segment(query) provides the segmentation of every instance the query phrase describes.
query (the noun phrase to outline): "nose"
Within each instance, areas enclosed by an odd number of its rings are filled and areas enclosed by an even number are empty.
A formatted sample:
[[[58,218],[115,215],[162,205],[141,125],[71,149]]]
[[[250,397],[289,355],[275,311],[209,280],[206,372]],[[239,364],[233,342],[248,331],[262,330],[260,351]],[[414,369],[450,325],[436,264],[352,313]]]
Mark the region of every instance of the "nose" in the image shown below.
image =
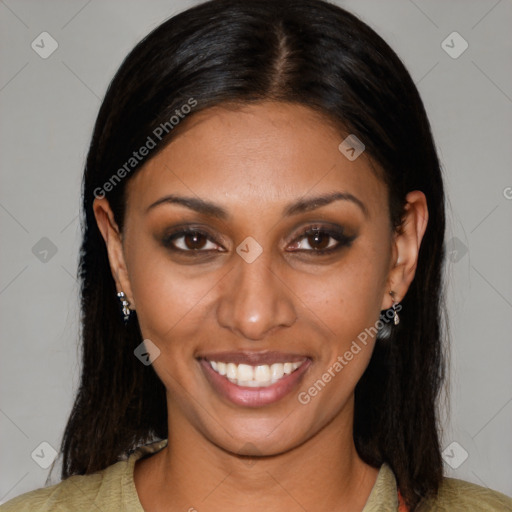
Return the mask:
[[[293,293],[276,269],[272,270],[270,257],[265,256],[265,252],[252,263],[248,263],[241,258],[235,262],[236,268],[229,272],[222,284],[220,300],[217,310],[217,318],[220,325],[232,331],[238,336],[254,341],[262,340],[275,329],[289,327],[294,324],[297,318]]]

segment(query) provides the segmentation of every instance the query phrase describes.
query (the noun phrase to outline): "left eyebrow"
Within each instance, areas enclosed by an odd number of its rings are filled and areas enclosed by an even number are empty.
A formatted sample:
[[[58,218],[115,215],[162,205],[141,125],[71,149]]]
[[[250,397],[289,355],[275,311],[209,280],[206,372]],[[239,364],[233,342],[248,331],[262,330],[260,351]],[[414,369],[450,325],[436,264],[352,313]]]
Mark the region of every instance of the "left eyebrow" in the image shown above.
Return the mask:
[[[306,199],[302,199],[286,207],[283,212],[284,217],[316,209],[339,200],[349,201],[358,206],[362,211],[366,217],[370,216],[368,210],[365,204],[355,196],[349,193],[343,192],[336,192],[328,194],[322,195]]]
[[[368,210],[364,203],[352,194],[344,192],[335,192],[332,193],[299,200],[286,206],[283,211],[283,216],[290,216],[309,211],[325,206],[339,200],[349,201],[358,206],[367,218],[369,214]],[[149,206],[146,210],[146,212],[162,204],[178,204],[202,214],[224,220],[230,217],[229,213],[221,206],[203,199],[192,197],[180,196],[172,194],[161,198]]]

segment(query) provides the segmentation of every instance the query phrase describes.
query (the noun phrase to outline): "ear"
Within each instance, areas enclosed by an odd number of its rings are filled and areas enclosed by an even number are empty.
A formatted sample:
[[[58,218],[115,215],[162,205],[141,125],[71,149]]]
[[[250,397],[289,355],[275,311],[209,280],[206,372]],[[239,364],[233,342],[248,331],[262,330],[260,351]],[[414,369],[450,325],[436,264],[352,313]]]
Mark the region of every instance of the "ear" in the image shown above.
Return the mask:
[[[392,265],[388,275],[387,288],[383,298],[382,309],[387,309],[391,307],[393,300],[388,291],[394,291],[394,300],[400,302],[406,294],[415,275],[420,247],[428,222],[428,211],[426,198],[423,192],[415,190],[407,194],[406,199],[405,212],[401,226],[394,234],[392,253]]]
[[[117,291],[125,293],[126,297],[130,304],[130,309],[135,309],[135,304],[125,261],[122,240],[122,236],[116,222],[108,201],[105,197],[94,199],[93,205],[93,209],[98,227],[106,244],[111,271],[116,284]]]

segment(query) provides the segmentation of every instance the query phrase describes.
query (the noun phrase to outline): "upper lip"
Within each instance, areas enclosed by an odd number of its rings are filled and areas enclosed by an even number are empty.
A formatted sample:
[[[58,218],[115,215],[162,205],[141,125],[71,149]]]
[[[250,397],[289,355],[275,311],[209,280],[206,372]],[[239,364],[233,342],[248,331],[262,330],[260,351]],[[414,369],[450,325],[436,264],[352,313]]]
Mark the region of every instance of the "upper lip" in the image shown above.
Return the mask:
[[[238,352],[222,352],[202,354],[198,359],[205,359],[209,361],[221,362],[239,364],[245,364],[254,366],[263,365],[269,365],[277,363],[295,362],[307,360],[308,356],[297,354],[272,351],[260,352],[240,351]]]

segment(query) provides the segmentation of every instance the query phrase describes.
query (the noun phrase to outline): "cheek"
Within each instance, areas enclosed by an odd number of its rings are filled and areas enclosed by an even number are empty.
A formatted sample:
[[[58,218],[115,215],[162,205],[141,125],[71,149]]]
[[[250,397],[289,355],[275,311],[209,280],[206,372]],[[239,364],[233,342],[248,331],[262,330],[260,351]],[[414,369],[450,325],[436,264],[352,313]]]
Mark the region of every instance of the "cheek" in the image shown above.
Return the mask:
[[[183,270],[172,264],[163,251],[149,248],[151,244],[140,243],[130,254],[129,263],[129,274],[132,292],[136,303],[137,316],[143,336],[150,339],[160,346],[179,338],[193,336],[203,323],[201,319],[205,313],[205,306],[208,301],[208,293],[215,284],[214,276],[210,274],[204,274],[200,276],[191,277],[187,273],[190,267]]]
[[[345,404],[365,370],[371,357],[375,341],[376,327],[386,283],[389,258],[386,251],[386,240],[376,237],[368,237],[350,252],[344,260],[321,276],[312,276],[305,280],[302,295],[307,306],[309,321],[322,328],[324,333],[322,345],[319,349],[319,365],[301,387],[300,404],[312,403],[318,421],[322,422]]]
[[[303,413],[315,419],[311,427],[314,430],[329,421],[347,406],[357,384],[367,367],[373,351],[374,343],[375,325],[380,313],[381,296],[378,291],[382,286],[382,273],[374,258],[365,258],[360,255],[326,278],[305,290],[305,296],[309,296],[308,306],[311,312],[309,316],[311,322],[322,327],[325,335],[319,350],[319,363],[300,388],[297,400],[304,408]]]
[[[331,337],[344,342],[354,339],[366,328],[375,324],[379,316],[383,295],[387,279],[387,259],[383,252],[379,252],[374,245],[360,243],[359,247],[354,247],[348,256],[327,270],[315,275],[301,276],[302,283],[296,283],[296,287],[301,290],[300,296],[313,316],[319,318]]]

